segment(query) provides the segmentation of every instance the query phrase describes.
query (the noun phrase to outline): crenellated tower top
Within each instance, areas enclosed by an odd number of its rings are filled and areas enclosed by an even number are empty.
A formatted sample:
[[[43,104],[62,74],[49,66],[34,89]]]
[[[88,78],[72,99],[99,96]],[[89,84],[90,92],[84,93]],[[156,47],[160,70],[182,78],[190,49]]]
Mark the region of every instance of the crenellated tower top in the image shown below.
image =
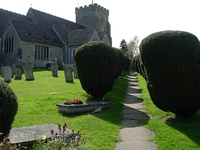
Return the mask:
[[[86,26],[88,28],[93,28],[97,29],[97,31],[101,33],[102,32],[106,32],[110,37],[110,31],[109,14],[109,10],[95,3],[93,4],[88,5],[90,6],[85,5],[83,8],[82,6],[78,8],[78,6],[75,10],[76,16],[76,23]]]

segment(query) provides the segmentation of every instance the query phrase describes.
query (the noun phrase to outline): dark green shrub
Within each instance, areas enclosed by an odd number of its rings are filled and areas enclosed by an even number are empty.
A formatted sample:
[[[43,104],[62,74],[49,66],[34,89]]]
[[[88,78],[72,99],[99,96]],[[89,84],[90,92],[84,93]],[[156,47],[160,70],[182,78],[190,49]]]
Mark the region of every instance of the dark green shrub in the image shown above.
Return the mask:
[[[44,67],[48,70],[51,70],[51,64],[53,63],[49,62],[45,64],[47,65]]]
[[[128,57],[123,55],[123,60],[122,58],[123,66],[123,70],[127,71],[129,69],[130,65],[130,61]]]
[[[3,136],[0,136],[0,141],[2,141],[4,137],[8,136],[8,135],[10,131],[12,122],[14,121],[14,117],[16,114],[18,109],[18,105],[17,98],[12,90],[4,81],[0,80],[0,133],[3,133]]]
[[[93,98],[101,100],[105,94],[111,90],[114,83],[114,82],[122,71],[121,62],[121,57],[122,57],[118,51],[109,45],[105,43],[96,41],[97,42],[92,42],[85,44],[78,48],[75,54],[75,59],[79,76],[80,81],[83,89],[89,94],[92,95]]]
[[[132,65],[132,69],[137,72],[139,73],[138,67],[137,62],[138,64],[139,55],[133,57]]]
[[[142,40],[140,47],[141,58],[143,63],[145,67],[147,78],[147,86],[152,100],[157,107],[165,111],[169,111],[174,113],[178,116],[183,117],[189,117],[195,113],[200,107],[200,50],[200,45],[199,41],[196,36],[190,33],[182,31],[163,31],[161,32],[153,33]]]
[[[117,65],[116,68],[117,66],[116,76],[119,76],[122,72],[123,70],[126,71],[129,69],[130,65],[130,61],[128,57],[122,54],[124,53],[120,52],[122,51],[116,48],[112,48],[114,49],[116,53],[116,59],[117,57],[116,61]]]
[[[133,68],[132,69],[139,73],[141,75],[142,75],[145,80],[146,80],[146,77],[145,68],[141,60],[141,55],[140,54],[138,55],[133,58],[133,60],[132,64],[133,62],[132,66]]]

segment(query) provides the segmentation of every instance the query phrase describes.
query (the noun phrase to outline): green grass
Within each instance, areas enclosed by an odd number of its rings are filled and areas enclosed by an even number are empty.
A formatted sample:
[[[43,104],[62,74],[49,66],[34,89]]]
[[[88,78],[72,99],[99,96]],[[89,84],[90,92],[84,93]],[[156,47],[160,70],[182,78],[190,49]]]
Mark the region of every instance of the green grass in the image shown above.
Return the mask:
[[[159,150],[199,150],[200,148],[200,111],[197,112],[196,115],[188,119],[185,119],[175,118],[173,113],[165,112],[157,108],[153,103],[149,95],[148,91],[146,87],[146,82],[141,76],[137,74],[137,77],[139,81],[139,85],[142,90],[142,99],[145,100],[146,109],[147,113],[151,115],[153,117],[145,123],[147,123],[147,125],[146,126],[155,133],[155,137],[152,140],[156,142],[158,145]]]
[[[76,131],[80,131],[87,141],[86,145],[89,150],[110,150],[115,149],[115,142],[121,140],[119,137],[119,130],[121,127],[120,123],[122,118],[121,112],[123,104],[122,103],[125,97],[127,85],[128,85],[128,76],[121,77],[121,76],[117,79],[111,91],[105,95],[105,101],[109,101],[112,102],[111,108],[104,110],[100,113],[94,114],[86,114],[71,116],[65,116],[58,112],[56,104],[61,103],[65,100],[79,98],[84,101],[87,100],[87,96],[86,92],[82,89],[81,85],[78,79],[74,79],[74,83],[66,83],[65,80],[63,71],[59,71],[58,76],[60,77],[52,77],[51,71],[42,70],[38,70],[34,72],[35,81],[26,81],[24,74],[21,80],[13,80],[8,84],[13,90],[18,97],[18,101],[19,107],[15,120],[12,125],[12,127],[16,127],[36,125],[43,124],[60,124],[67,123],[69,129],[73,129]],[[51,95],[51,92],[57,92],[57,95]]]

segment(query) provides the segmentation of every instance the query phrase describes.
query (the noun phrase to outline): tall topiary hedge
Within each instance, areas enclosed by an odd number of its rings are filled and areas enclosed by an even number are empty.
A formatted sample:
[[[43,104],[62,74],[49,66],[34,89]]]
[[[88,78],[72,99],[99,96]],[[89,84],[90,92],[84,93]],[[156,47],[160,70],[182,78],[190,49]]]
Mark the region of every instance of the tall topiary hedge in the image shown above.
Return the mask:
[[[122,62],[123,58],[123,54],[118,50],[105,43],[97,41],[93,42],[91,42],[83,45],[77,49],[75,55],[75,59],[79,76],[80,81],[83,89],[95,99],[98,100],[102,100],[103,96],[112,89],[112,87],[114,83],[117,78],[121,73],[123,68],[123,64]]]
[[[140,54],[138,55],[133,58],[133,63],[132,61],[133,65],[132,63],[132,69],[139,73],[140,73],[140,76],[141,74],[146,81],[146,75],[144,66],[142,62],[141,61],[141,55]]]
[[[14,121],[14,117],[16,114],[18,109],[18,105],[17,98],[13,91],[12,90],[4,81],[0,80],[0,132],[3,133],[3,136],[0,136],[0,141],[2,141],[4,137],[8,136],[9,133],[11,128],[12,122]]]
[[[145,67],[147,80],[147,85],[151,98],[156,106],[161,109],[165,111],[169,111],[174,113],[178,116],[183,117],[189,117],[195,113],[200,107],[200,45],[199,41],[196,36],[190,33],[182,31],[161,31],[150,35],[143,39],[140,45],[140,49],[141,57],[143,63]]]

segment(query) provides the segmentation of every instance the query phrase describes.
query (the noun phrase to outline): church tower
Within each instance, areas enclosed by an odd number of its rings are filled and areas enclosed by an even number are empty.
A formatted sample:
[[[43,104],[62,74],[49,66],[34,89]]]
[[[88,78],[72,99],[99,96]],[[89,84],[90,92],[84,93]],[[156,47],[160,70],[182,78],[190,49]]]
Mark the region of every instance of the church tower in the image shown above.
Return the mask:
[[[110,24],[108,18],[109,20],[109,10],[95,3],[96,4],[91,4],[88,6],[81,7],[76,9],[75,14],[76,12],[76,23],[77,23],[84,26],[88,28],[94,28],[100,33],[107,33],[108,36],[111,40],[111,33]]]

